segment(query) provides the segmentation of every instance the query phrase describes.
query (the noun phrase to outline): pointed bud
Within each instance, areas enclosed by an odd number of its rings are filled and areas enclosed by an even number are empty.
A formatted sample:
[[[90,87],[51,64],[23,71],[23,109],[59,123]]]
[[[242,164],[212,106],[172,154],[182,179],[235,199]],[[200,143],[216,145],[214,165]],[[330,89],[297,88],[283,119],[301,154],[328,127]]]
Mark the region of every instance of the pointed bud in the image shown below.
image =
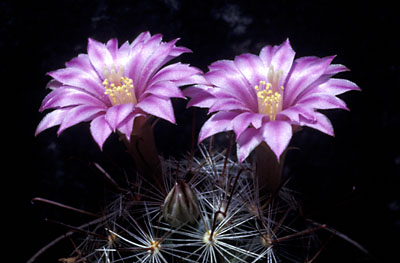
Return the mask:
[[[163,215],[166,221],[173,226],[176,227],[188,222],[191,223],[195,223],[200,213],[198,205],[198,201],[195,194],[188,184],[181,180],[178,180],[174,186],[168,194],[164,202],[163,211]]]

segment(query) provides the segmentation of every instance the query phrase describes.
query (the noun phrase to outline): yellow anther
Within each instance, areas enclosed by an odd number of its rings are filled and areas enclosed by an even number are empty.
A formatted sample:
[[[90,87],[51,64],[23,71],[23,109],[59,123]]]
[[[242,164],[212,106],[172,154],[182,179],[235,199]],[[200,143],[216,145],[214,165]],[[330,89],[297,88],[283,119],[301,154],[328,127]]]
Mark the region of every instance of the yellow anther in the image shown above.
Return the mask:
[[[274,85],[269,82],[263,81],[259,81],[259,85],[254,86],[257,92],[258,103],[258,107],[259,113],[265,114],[265,115],[269,116],[271,121],[275,120],[277,114],[281,111],[282,107],[282,95],[284,88],[283,86],[277,89]],[[273,73],[273,67],[268,74]]]
[[[121,104],[132,103],[137,104],[137,100],[134,91],[133,80],[127,77],[122,77],[123,71],[123,67],[120,67],[117,72],[114,65],[109,72],[106,67],[104,70],[105,79],[102,84],[105,88],[104,94],[108,95],[112,104],[115,105]]]

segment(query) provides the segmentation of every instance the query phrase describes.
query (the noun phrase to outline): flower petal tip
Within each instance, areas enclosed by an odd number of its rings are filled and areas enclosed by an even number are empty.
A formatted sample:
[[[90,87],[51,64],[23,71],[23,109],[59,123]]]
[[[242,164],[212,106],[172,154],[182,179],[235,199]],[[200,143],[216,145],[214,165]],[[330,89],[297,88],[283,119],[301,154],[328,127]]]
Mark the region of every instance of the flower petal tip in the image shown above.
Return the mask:
[[[100,43],[98,41],[92,38],[88,38],[88,47],[94,44]]]

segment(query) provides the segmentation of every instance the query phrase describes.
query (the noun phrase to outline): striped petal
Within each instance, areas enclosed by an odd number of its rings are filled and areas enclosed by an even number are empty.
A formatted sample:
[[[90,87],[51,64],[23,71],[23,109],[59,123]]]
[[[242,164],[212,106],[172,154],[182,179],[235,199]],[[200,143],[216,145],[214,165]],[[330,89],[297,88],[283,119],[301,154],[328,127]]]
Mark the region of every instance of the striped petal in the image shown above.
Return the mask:
[[[40,110],[41,111],[52,108],[66,107],[80,105],[85,105],[96,106],[106,108],[106,104],[102,101],[88,93],[78,89],[72,87],[64,86],[53,91],[45,97],[42,103]]]
[[[206,86],[205,87],[195,85],[197,86],[193,86],[183,89],[183,94],[187,97],[191,97],[190,101],[188,102],[187,107],[191,107],[194,106],[202,108],[210,108],[213,104],[215,101],[215,96],[207,90],[211,88]]]
[[[87,50],[90,61],[93,66],[100,77],[102,79],[104,79],[104,71],[105,67],[109,68],[113,63],[114,62],[112,56],[109,51],[107,47],[102,43],[99,42],[89,38]]]
[[[284,98],[283,107],[286,108],[292,105],[299,94],[310,85],[315,81],[317,81],[320,76],[323,75],[326,70],[329,66],[334,57],[333,55],[329,57],[322,58],[312,57],[306,57],[300,58],[294,61],[293,67],[288,80],[287,81],[284,92]]]
[[[297,105],[301,105],[303,107],[317,109],[340,109],[349,110],[347,107],[345,102],[339,98],[335,96],[327,94],[323,94],[317,93],[303,98],[299,101],[298,101]]]
[[[253,87],[258,84],[260,80],[265,80],[267,76],[267,69],[259,57],[255,55],[251,54],[243,54],[234,58],[234,63],[236,66],[245,77],[248,81],[251,87]]]
[[[91,121],[90,125],[90,129],[92,136],[101,149],[103,148],[103,145],[105,141],[110,135],[112,133],[112,129],[109,125],[107,121],[105,119],[105,115],[101,115]]]
[[[91,75],[87,74],[81,70],[76,68],[64,68],[55,71],[49,72],[48,75],[49,75],[59,82],[60,82],[67,86],[72,86],[83,90],[93,95],[102,100],[105,100],[104,89],[100,79],[92,77]]]
[[[236,99],[229,99],[231,98],[223,99],[219,98],[219,99],[215,101],[211,107],[210,106],[209,112],[224,111],[246,111],[253,112],[248,106],[241,101]]]
[[[72,108],[61,108],[63,109],[58,109],[51,112],[46,115],[45,116],[40,122],[37,127],[35,132],[35,136],[36,136],[43,131],[47,129],[61,124],[62,121],[71,109]]]
[[[260,132],[260,129],[252,128],[247,128],[241,135],[237,140],[237,155],[240,163],[244,161],[250,154],[263,140],[263,138]]]
[[[134,104],[132,103],[128,103],[126,104],[122,104],[113,106],[108,109],[105,115],[105,118],[112,130],[115,131],[119,125],[123,122],[134,109]]]
[[[138,42],[135,46],[131,51],[130,57],[125,68],[125,72],[128,77],[132,79],[134,84],[137,89],[141,90],[141,88],[137,86],[141,78],[140,73],[146,62],[151,56],[160,44],[162,38],[163,37],[159,34],[153,36],[147,40],[143,42]]]
[[[150,87],[146,89],[144,95],[148,94],[152,94],[165,98],[173,97],[180,98],[185,98],[181,91],[174,82],[170,81],[162,81],[164,82],[159,82]]]
[[[74,107],[69,111],[67,115],[65,115],[57,132],[58,136],[60,134],[66,129],[81,122],[83,122],[91,120],[99,115],[99,114],[104,115],[104,108],[101,108],[96,106],[80,105],[81,106]]]
[[[245,112],[236,116],[232,121],[232,123],[233,129],[236,135],[236,139],[238,139],[244,130],[246,130],[251,125],[255,128],[257,129],[261,127],[263,121],[264,115],[250,112]]]
[[[205,74],[205,78],[212,84],[217,87],[215,92],[220,92],[224,94],[230,94],[231,97],[239,100],[243,103],[246,104],[249,109],[255,112],[258,110],[258,104],[254,87],[249,84],[248,81],[244,80],[240,72],[238,71],[234,74],[228,74],[224,71],[220,70],[214,70],[216,71],[211,71]]]
[[[230,112],[223,112],[223,111],[217,113],[213,115],[205,122],[200,131],[199,136],[199,143],[205,139],[213,135],[224,131],[228,131],[233,129],[232,124],[232,119],[238,115],[240,113]]]
[[[141,109],[145,112],[149,114],[153,115],[166,120],[170,122],[175,124],[176,123],[175,119],[174,112],[171,101],[168,99],[163,98],[152,95],[151,95],[141,100],[137,105],[137,107]]]
[[[118,58],[118,51],[119,53],[118,46],[118,40],[115,38],[113,38],[108,41],[107,40],[106,46],[111,56],[113,61],[116,61]]]
[[[127,118],[122,122],[120,124],[117,129],[118,129],[118,131],[125,135],[127,140],[129,141],[130,140],[133,128],[135,118],[141,116],[145,116],[145,113],[142,112],[138,110],[134,110],[136,111],[131,112]]]
[[[139,72],[140,77],[137,82],[138,89],[136,90],[139,97],[143,92],[144,92],[148,81],[150,77],[151,77],[163,66],[164,62],[164,61],[168,56],[169,53],[173,47],[174,43],[169,42],[167,43],[161,42],[149,57],[146,62],[143,66],[140,73]]]
[[[285,42],[278,46],[267,46],[263,48],[260,52],[260,58],[264,63],[266,67],[270,67],[272,65],[276,71],[282,70],[282,73],[281,81],[278,86],[282,86],[285,80],[291,69],[292,65],[295,55],[295,53],[290,44],[288,38]]]
[[[304,122],[302,125],[307,126],[320,131],[331,136],[334,136],[334,132],[332,124],[328,118],[325,115],[318,112],[315,112],[314,116],[316,120],[315,122],[311,123]]]
[[[177,81],[181,80],[186,79],[194,75],[203,73],[199,69],[190,66],[186,64],[176,63],[174,63],[163,68],[156,73],[152,78],[148,85],[150,86],[158,82],[163,81]]]
[[[79,70],[85,73],[85,74],[89,74],[91,77],[95,79],[98,78],[98,75],[91,63],[88,55],[86,54],[81,54],[67,62],[66,63],[66,67],[69,68],[74,68]]]
[[[290,120],[291,123],[294,124],[299,125],[300,121],[301,123],[301,118],[306,119],[310,122],[315,122],[315,119],[314,115],[315,113],[314,108],[310,107],[309,108],[303,107],[300,105],[295,105],[284,110],[279,113],[278,112],[277,119],[280,120],[285,119],[284,116],[285,117]]]
[[[336,96],[351,90],[360,91],[360,89],[355,83],[345,79],[341,79],[331,78],[330,79],[319,85],[313,87],[307,90],[307,92],[301,94],[301,96],[306,96],[311,95],[317,93],[323,93],[332,95]]]
[[[283,121],[274,121],[270,122],[267,122],[263,125],[262,130],[262,135],[264,140],[275,154],[279,162],[280,155],[281,155],[288,145],[290,140],[292,136],[292,127],[290,123]]]

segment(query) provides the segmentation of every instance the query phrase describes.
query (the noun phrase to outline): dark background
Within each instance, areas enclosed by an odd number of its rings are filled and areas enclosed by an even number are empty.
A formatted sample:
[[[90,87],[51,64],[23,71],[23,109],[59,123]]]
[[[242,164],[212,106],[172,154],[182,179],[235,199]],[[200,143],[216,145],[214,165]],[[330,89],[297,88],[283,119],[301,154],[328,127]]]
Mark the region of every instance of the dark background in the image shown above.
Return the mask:
[[[153,34],[162,33],[166,41],[180,37],[178,44],[192,49],[194,54],[185,54],[179,59],[205,70],[212,61],[231,58],[245,52],[257,53],[265,44],[276,45],[289,38],[298,57],[309,55],[324,56],[336,54],[334,62],[346,65],[352,71],[339,75],[357,83],[363,92],[350,92],[340,96],[349,104],[350,112],[335,110],[326,113],[333,123],[337,135],[333,138],[308,128],[294,135],[291,145],[300,148],[288,154],[285,171],[291,178],[291,187],[299,192],[306,212],[321,223],[325,223],[352,238],[371,252],[366,255],[350,244],[334,237],[315,262],[395,262],[398,254],[400,227],[400,151],[399,147],[400,117],[398,105],[400,90],[399,16],[397,7],[384,1],[348,1],[344,3],[333,1],[185,1],[177,0],[141,1],[0,1],[0,14],[1,85],[3,97],[3,144],[4,153],[2,179],[4,209],[2,213],[7,223],[2,224],[4,240],[9,248],[3,255],[12,258],[12,262],[24,262],[45,244],[67,231],[65,227],[44,221],[45,218],[77,226],[91,218],[42,203],[31,204],[31,198],[39,196],[90,211],[100,211],[107,188],[100,173],[91,164],[97,161],[118,179],[124,173],[129,160],[116,136],[111,136],[101,153],[90,136],[87,124],[80,124],[65,131],[58,137],[54,128],[34,137],[36,126],[45,114],[37,112],[46,93],[45,86],[50,79],[45,73],[63,67],[64,63],[80,53],[85,53],[88,37],[104,42],[115,36],[122,42],[133,40],[140,32],[148,30]],[[185,101],[174,100],[178,126],[160,121],[155,130],[160,153],[180,157],[190,149],[192,110],[184,111]],[[58,254],[56,247],[36,262],[57,262],[57,258],[69,256]],[[198,110],[196,132],[206,118],[205,111]],[[73,247],[68,243],[67,252]]]

